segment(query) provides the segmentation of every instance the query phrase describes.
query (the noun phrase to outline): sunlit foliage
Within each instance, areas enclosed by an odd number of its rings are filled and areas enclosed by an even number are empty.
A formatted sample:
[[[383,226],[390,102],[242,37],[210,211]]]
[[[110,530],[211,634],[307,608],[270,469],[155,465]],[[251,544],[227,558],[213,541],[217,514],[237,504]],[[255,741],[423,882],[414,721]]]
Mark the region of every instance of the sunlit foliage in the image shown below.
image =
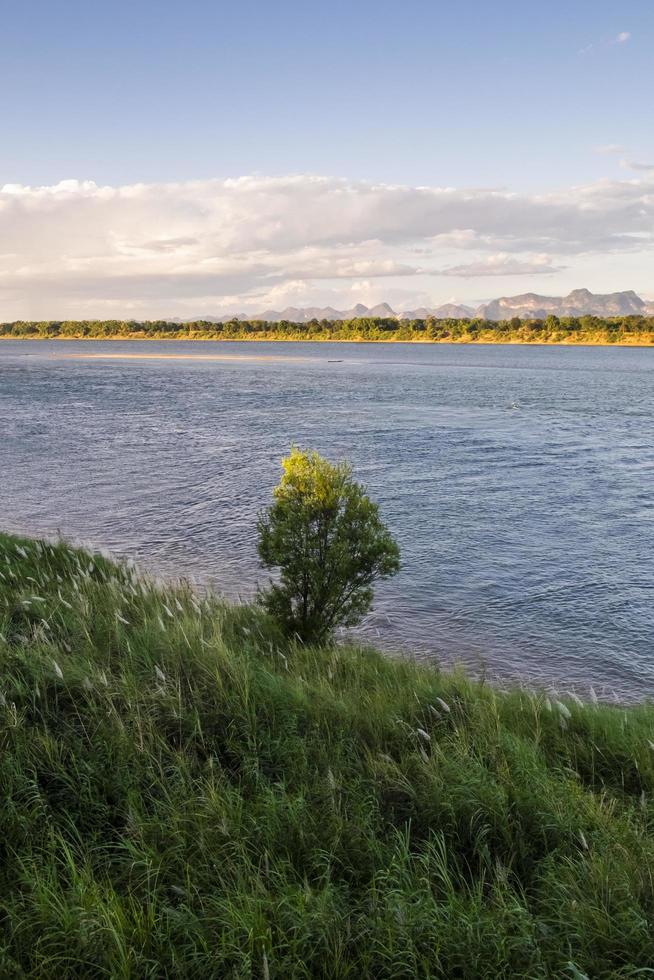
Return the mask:
[[[374,581],[392,576],[399,570],[399,548],[380,518],[378,506],[370,500],[362,486],[354,481],[348,463],[332,464],[317,453],[294,448],[282,462],[283,474],[280,484],[274,489],[274,504],[259,518],[259,555],[265,567],[279,569],[279,581],[271,584],[261,597],[264,606],[289,637],[295,636],[303,642],[321,643],[329,639],[337,626],[356,625],[372,606]]]
[[[365,317],[342,321],[313,320],[307,323],[277,322],[257,320],[231,320],[225,323],[214,323],[200,320],[183,323],[162,320],[150,321],[69,321],[17,322],[0,324],[0,337],[43,339],[109,339],[282,340],[333,340],[455,342],[592,343],[646,345],[654,343],[654,318],[635,315],[605,318],[590,316],[576,317],[549,316],[545,319],[514,319],[504,321],[443,319],[403,320]]]

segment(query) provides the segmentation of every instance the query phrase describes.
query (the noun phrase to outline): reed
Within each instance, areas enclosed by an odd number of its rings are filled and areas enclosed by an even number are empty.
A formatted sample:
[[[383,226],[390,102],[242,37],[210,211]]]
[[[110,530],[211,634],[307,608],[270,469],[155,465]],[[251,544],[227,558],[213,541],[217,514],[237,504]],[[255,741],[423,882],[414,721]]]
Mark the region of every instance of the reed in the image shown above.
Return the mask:
[[[0,536],[0,976],[7,977],[217,978],[638,977],[654,974],[653,885],[654,708],[647,703],[623,708],[553,692],[499,691],[457,672],[438,671],[351,645],[309,648],[282,643],[261,611],[196,595],[185,585],[162,587],[100,556],[57,544]]]

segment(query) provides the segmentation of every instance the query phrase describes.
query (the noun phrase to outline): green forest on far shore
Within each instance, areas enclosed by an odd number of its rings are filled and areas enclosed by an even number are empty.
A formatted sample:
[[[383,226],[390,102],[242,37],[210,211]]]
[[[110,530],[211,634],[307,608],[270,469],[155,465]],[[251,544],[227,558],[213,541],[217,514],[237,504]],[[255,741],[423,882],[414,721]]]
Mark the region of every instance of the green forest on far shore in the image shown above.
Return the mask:
[[[365,317],[346,320],[315,320],[305,323],[234,319],[224,323],[196,320],[183,323],[163,320],[139,321],[131,320],[19,321],[0,324],[0,338],[43,339],[113,339],[230,340],[356,341],[530,343],[609,344],[647,345],[654,344],[654,318],[635,315],[607,318],[588,315],[577,317],[559,317],[551,315],[544,319],[513,319],[498,321],[475,319],[426,319],[404,320]]]

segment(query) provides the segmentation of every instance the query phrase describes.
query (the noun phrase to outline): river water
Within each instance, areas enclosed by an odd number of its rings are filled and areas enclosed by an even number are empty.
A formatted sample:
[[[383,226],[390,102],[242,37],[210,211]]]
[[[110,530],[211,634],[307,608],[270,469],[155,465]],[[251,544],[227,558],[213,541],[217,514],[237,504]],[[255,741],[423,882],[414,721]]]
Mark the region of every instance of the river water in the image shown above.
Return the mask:
[[[235,597],[247,597],[264,575],[257,566],[255,522],[280,474],[279,461],[293,442],[336,459],[347,458],[379,504],[402,549],[402,573],[379,586],[375,608],[362,633],[392,651],[464,664],[491,677],[586,692],[592,683],[600,696],[634,699],[654,695],[654,349],[483,345],[2,341],[0,349],[0,526],[7,530],[67,537],[132,559],[157,574],[188,577]]]

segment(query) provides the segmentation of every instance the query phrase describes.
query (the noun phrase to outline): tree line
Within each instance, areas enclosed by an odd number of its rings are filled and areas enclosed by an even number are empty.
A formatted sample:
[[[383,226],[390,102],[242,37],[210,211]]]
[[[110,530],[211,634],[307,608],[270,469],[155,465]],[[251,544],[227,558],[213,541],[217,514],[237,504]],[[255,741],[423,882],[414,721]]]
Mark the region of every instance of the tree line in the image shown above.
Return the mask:
[[[0,323],[0,337],[36,339],[158,339],[265,340],[338,340],[455,342],[610,343],[654,344],[654,316],[629,315],[608,318],[589,315],[577,317],[559,317],[551,315],[541,319],[510,319],[498,321],[479,319],[440,319],[430,318],[399,321],[395,319],[363,317],[346,320],[314,320],[304,323],[234,319],[224,323],[196,320],[182,323],[164,320],[79,320],[16,321]]]

